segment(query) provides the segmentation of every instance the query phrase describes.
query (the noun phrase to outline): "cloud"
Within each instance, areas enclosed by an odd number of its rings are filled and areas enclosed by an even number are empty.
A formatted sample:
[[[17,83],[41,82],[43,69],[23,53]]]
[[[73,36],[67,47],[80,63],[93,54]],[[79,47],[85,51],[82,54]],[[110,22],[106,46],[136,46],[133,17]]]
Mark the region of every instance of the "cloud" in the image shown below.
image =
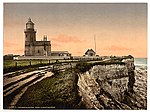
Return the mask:
[[[16,52],[24,52],[24,49],[17,49]]]
[[[112,45],[112,46],[106,48],[103,50],[116,51],[131,51],[133,49],[131,48],[130,48],[119,46]]]
[[[61,47],[61,45],[56,43],[51,43],[52,45],[52,47]]]
[[[17,44],[12,42],[4,41],[4,48],[7,47],[13,47],[17,45]]]
[[[76,53],[77,55],[81,55],[85,52],[76,51],[78,52],[73,52]]]
[[[63,35],[59,35],[55,38],[52,38],[52,41],[56,42],[67,43],[80,43],[84,41],[82,40],[81,40],[78,38],[74,36]]]

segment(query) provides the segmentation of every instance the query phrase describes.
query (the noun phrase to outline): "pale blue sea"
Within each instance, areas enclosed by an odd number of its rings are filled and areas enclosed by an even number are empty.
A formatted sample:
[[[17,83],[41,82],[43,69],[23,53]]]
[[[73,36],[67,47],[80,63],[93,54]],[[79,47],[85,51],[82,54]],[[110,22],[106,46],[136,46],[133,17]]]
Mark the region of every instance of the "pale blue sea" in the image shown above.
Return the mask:
[[[135,58],[134,60],[134,64],[137,65],[142,65],[147,66],[147,58]]]

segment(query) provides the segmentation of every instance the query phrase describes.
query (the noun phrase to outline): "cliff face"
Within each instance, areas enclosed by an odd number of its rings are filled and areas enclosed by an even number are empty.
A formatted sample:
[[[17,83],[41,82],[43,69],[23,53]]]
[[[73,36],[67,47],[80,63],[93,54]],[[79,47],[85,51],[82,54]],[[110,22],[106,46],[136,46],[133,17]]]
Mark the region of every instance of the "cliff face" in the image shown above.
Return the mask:
[[[131,109],[133,108],[129,105],[127,105],[127,101],[125,101],[127,95],[125,94],[129,93],[133,94],[133,86],[135,81],[134,72],[135,67],[134,64],[134,59],[132,58],[130,59],[125,59],[121,61],[125,63],[124,65],[117,64],[103,65],[97,65],[93,66],[90,70],[82,74],[79,74],[78,84],[79,88],[79,92],[82,97],[82,103],[87,107],[85,108],[102,109]]]

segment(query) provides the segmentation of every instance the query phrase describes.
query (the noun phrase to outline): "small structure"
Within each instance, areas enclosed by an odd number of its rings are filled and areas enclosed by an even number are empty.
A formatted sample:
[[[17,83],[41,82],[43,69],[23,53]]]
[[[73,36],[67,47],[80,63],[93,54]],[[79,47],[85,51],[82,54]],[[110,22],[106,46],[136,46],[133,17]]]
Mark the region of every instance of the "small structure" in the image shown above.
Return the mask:
[[[67,51],[51,51],[51,56],[71,56],[71,54]]]
[[[95,56],[96,54],[94,50],[93,49],[89,49],[85,52],[85,56]]]

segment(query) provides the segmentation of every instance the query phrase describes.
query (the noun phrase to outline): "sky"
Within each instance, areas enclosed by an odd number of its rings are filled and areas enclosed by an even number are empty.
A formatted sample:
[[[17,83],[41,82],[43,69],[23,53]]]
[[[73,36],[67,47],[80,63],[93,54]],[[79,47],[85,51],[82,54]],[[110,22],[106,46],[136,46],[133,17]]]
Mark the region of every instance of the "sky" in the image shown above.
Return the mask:
[[[137,3],[136,4],[132,3],[127,4],[127,3],[114,4],[116,3],[109,4],[99,3],[93,4],[95,3],[86,4],[88,3],[81,4],[73,3],[68,4],[62,3],[64,4],[48,3],[5,3],[4,6],[4,49],[3,54],[17,54],[24,55],[25,37],[24,31],[26,22],[27,22],[29,17],[31,18],[35,25],[35,29],[37,30],[36,37],[38,41],[42,39],[44,35],[47,35],[49,41],[51,41],[52,47],[52,51],[68,51],[74,56],[83,56],[87,49],[91,49],[95,50],[94,34],[96,39],[96,54],[101,56],[105,56],[116,55],[114,56],[132,55],[135,57],[147,57],[147,4]]]

